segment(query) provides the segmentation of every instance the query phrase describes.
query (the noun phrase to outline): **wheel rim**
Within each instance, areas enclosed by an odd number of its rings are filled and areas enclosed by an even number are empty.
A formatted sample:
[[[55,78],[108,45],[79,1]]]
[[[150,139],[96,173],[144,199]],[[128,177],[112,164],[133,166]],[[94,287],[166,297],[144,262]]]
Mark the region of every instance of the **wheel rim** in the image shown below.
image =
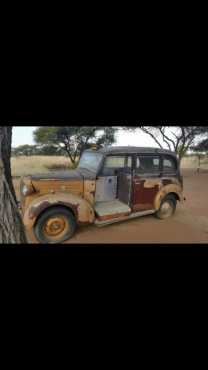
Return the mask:
[[[64,216],[60,215],[48,218],[45,223],[43,227],[43,232],[45,237],[50,240],[52,241],[56,241],[60,239],[70,231],[70,225],[68,220]]]
[[[163,203],[161,207],[161,213],[162,217],[166,218],[170,217],[173,213],[173,207],[171,203],[166,201],[166,202]]]

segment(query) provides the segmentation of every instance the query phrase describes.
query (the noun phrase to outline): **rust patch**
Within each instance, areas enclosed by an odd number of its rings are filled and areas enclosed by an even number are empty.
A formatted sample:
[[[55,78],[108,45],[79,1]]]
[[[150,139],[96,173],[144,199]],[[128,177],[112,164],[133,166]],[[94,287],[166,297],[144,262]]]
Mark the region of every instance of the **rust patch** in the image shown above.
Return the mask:
[[[41,212],[48,208],[52,206],[62,205],[65,206],[73,211],[75,215],[78,224],[87,223],[93,223],[95,218],[94,211],[92,207],[89,202],[82,198],[72,194],[62,193],[57,193],[55,194],[51,194],[44,197],[44,196],[36,198],[26,210],[23,220],[26,227],[32,228],[37,218]]]
[[[179,179],[174,178],[170,177],[172,178],[163,178],[163,179],[162,181],[164,186],[172,184],[179,185],[180,187],[180,184],[178,180]]]
[[[85,180],[84,183],[84,198],[92,205],[94,205],[95,201],[95,196],[96,182],[91,180]]]
[[[51,203],[48,201],[46,200],[42,202],[34,206],[33,206],[29,209],[28,216],[31,220],[37,217],[38,217],[39,214],[44,210],[49,207],[50,207]]]
[[[124,212],[126,213],[120,213],[111,215],[99,216],[96,218],[100,221],[106,221],[117,218],[127,216],[129,215],[129,212]]]
[[[170,193],[174,193],[179,197],[180,201],[183,201],[183,195],[181,186],[180,186],[177,184],[170,184],[165,186],[158,192],[158,193],[155,198],[154,203],[154,209],[157,210],[160,208],[161,202],[164,197]]]
[[[144,181],[144,188],[151,189],[149,188],[153,188],[157,186],[159,190],[161,189],[163,185],[161,179],[148,179]]]
[[[151,203],[141,203],[137,204],[133,206],[133,210],[134,212],[141,211],[150,210],[154,207],[153,206]]]
[[[71,179],[67,181],[67,178],[66,180],[60,179],[61,180],[53,179],[45,179],[47,180],[42,180],[36,181],[38,180],[33,180],[33,185],[35,189],[39,192],[39,196],[42,195],[59,192],[61,191],[65,193],[68,193],[80,196],[83,194],[83,181],[81,180],[71,180]]]

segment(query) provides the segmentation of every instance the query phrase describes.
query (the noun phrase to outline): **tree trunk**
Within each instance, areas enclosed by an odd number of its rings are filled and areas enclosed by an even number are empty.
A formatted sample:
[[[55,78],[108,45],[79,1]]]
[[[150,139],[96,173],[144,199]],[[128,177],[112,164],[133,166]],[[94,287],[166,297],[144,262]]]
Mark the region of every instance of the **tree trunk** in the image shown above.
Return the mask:
[[[27,241],[25,233],[24,228],[18,208],[17,203],[16,197],[12,181],[10,159],[11,161],[11,147],[12,131],[12,127],[4,126],[0,126],[0,243],[10,244],[8,243],[16,244],[27,243]]]

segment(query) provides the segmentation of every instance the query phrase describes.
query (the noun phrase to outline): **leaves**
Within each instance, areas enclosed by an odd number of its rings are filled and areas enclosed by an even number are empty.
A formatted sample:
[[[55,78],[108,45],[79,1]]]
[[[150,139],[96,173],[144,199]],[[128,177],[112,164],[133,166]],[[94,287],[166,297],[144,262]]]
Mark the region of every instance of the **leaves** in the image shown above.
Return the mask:
[[[117,129],[112,127],[90,126],[70,126],[50,127],[46,126],[37,128],[34,133],[34,139],[37,144],[42,145],[55,145],[63,149],[68,155],[73,163],[75,163],[76,159],[80,157],[83,151],[84,150],[90,148],[92,144],[96,144],[100,147],[106,145],[110,145],[115,142],[115,134]]]

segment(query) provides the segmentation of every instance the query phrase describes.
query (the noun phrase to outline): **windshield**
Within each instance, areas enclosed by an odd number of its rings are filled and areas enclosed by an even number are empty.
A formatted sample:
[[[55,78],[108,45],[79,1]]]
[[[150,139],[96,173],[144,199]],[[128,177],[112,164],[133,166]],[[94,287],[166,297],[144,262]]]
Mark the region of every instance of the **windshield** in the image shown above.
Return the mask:
[[[84,152],[81,158],[79,163],[78,168],[84,168],[97,173],[98,170],[100,165],[103,158],[103,156],[101,153],[93,152]]]

